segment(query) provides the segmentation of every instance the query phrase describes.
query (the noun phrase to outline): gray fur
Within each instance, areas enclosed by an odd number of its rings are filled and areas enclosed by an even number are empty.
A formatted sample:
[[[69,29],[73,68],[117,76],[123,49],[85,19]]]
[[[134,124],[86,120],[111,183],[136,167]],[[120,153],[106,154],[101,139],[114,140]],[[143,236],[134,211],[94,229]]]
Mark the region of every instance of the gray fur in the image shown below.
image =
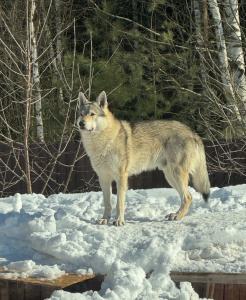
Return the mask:
[[[181,199],[181,207],[176,213],[172,213],[167,216],[169,220],[180,220],[186,213],[193,198],[188,191],[188,186],[189,176],[192,175],[193,183],[196,190],[202,194],[205,200],[209,197],[210,187],[203,144],[201,138],[187,127],[179,122],[162,120],[141,122],[132,125],[126,121],[118,121],[107,108],[107,98],[104,91],[98,97],[97,102],[89,102],[81,92],[79,95],[80,107],[79,109],[80,113],[77,122],[78,127],[80,131],[83,144],[94,169],[98,175],[104,198],[105,209],[103,217],[98,222],[98,224],[107,224],[111,217],[112,208],[111,203],[111,183],[115,180],[117,184],[117,200],[115,225],[120,226],[125,224],[124,216],[125,206],[125,200],[128,176],[141,173],[142,171],[151,170],[158,168],[164,172],[166,178],[170,185],[178,191]]]

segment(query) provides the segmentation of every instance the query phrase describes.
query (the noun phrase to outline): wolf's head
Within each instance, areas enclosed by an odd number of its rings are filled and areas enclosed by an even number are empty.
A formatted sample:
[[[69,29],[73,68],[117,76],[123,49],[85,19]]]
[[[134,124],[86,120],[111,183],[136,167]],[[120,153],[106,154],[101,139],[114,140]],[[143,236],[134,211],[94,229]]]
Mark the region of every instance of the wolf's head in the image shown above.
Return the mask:
[[[107,104],[108,106],[106,94],[103,90],[99,95],[96,101],[95,102],[91,102],[86,99],[85,95],[81,92],[80,92],[78,97],[79,105],[78,114],[77,125],[79,129],[80,130],[84,131],[84,130],[92,132],[96,130],[104,129],[102,128],[105,127],[105,118],[106,114],[105,111],[107,108]]]

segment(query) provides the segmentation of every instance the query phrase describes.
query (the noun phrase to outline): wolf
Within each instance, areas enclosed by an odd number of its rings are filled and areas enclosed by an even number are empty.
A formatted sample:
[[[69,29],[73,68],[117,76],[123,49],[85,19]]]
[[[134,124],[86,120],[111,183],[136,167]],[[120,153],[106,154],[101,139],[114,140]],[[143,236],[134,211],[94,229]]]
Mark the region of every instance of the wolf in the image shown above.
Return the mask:
[[[178,191],[181,201],[181,205],[178,211],[170,214],[165,217],[169,220],[179,220],[183,218],[187,211],[192,201],[192,197],[188,190],[189,177],[191,177],[195,190],[201,193],[206,202],[210,194],[210,185],[206,162],[204,147],[202,140],[197,134],[193,132],[185,125],[177,121],[166,120],[144,121],[133,124],[123,120],[119,120],[109,111],[106,93],[102,91],[95,101],[88,101],[82,92],[79,93],[78,100],[78,113],[77,124],[85,150],[90,159],[92,166],[99,178],[99,182],[103,193],[104,205],[104,213],[101,219],[96,222],[99,224],[108,224],[111,218],[112,208],[111,202],[112,190],[111,185],[113,181],[116,181],[117,189],[117,195],[116,216],[113,224],[117,226],[125,225],[124,212],[125,214],[125,202],[127,187],[128,177],[141,172],[158,168],[163,171],[166,179],[171,186]]]

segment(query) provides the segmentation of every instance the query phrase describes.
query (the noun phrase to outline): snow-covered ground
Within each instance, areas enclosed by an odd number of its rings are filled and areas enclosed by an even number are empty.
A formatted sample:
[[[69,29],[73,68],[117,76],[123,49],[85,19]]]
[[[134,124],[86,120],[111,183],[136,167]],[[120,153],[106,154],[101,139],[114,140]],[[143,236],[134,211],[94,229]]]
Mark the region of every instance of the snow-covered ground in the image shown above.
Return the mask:
[[[47,198],[42,195],[17,195],[0,199],[0,266],[4,267],[4,276],[11,278],[19,276],[26,277],[28,276],[53,279],[67,272],[74,272],[80,275],[94,273],[107,274],[101,290],[97,292],[90,291],[83,294],[71,294],[61,291],[54,292],[50,300],[67,299],[89,299],[131,300],[180,299],[198,299],[198,295],[193,291],[189,283],[182,283],[179,290],[169,276],[170,271],[242,272],[246,274],[246,184],[233,187],[217,188],[211,188],[211,198],[206,206],[199,194],[190,188],[193,199],[190,209],[184,219],[180,221],[168,221],[164,218],[168,213],[176,211],[179,207],[180,201],[177,193],[174,189],[129,190],[127,194],[126,205],[126,225],[122,227],[95,225],[95,221],[101,217],[103,212],[103,201],[101,192],[95,192],[76,194],[63,194],[53,195]],[[153,270],[148,280],[145,274]],[[113,204],[116,205],[116,196],[113,196]]]

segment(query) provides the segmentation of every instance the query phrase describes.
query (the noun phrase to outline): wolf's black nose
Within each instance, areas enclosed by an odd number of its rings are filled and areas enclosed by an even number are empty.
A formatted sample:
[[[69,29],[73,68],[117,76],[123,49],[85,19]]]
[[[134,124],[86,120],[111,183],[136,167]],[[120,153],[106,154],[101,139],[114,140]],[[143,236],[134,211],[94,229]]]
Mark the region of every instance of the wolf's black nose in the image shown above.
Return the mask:
[[[85,126],[85,123],[82,121],[81,122],[80,120],[79,125],[82,130]]]

